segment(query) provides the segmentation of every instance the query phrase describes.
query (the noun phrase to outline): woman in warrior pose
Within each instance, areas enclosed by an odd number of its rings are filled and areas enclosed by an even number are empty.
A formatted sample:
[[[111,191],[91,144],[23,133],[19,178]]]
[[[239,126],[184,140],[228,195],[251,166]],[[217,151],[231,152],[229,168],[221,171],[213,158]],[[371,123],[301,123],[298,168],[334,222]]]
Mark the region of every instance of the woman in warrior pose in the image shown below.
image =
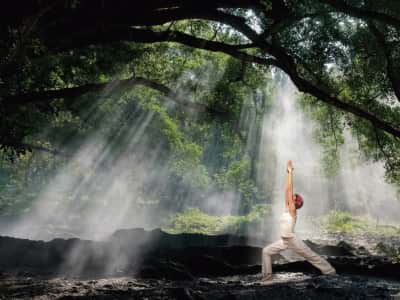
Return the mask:
[[[329,263],[329,262],[314,252],[300,239],[295,236],[294,231],[297,215],[297,210],[303,206],[303,198],[298,194],[293,194],[293,185],[292,176],[294,168],[292,162],[289,160],[287,164],[287,172],[285,188],[285,210],[280,220],[280,224],[281,238],[277,241],[262,249],[262,271],[263,277],[262,281],[270,281],[272,278],[272,269],[271,256],[287,249],[291,249],[298,254],[303,257],[313,265],[319,269],[323,274],[330,275],[336,274],[335,270]]]

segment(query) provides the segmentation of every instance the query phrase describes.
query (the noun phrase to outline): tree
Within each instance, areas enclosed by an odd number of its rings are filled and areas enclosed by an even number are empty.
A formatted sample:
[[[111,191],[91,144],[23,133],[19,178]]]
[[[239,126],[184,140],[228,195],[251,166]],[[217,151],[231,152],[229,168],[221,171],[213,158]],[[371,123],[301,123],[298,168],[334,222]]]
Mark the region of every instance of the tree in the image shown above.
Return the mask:
[[[47,198],[41,193],[51,186],[57,187],[57,175],[62,174],[68,178],[62,192],[55,196],[59,212],[67,211],[68,215],[82,216],[94,206],[106,204],[114,207],[119,196],[105,198],[112,182],[110,175],[111,171],[118,172],[117,162],[125,158],[135,163],[124,162],[124,177],[118,180],[138,188],[135,192],[127,193],[132,205],[160,205],[163,209],[176,211],[186,205],[188,194],[192,204],[200,204],[206,195],[222,191],[235,192],[239,200],[245,200],[246,209],[257,200],[253,192],[255,187],[254,178],[248,177],[248,166],[242,159],[249,154],[246,148],[249,132],[245,124],[238,124],[242,110],[251,111],[255,105],[252,95],[257,92],[259,103],[263,102],[268,93],[267,88],[271,83],[271,78],[259,65],[245,64],[241,61],[222,54],[214,53],[185,46],[116,44],[95,49],[47,56],[40,66],[26,67],[24,73],[14,74],[19,80],[7,81],[8,89],[15,84],[30,87],[58,85],[57,90],[35,92],[36,98],[42,97],[55,100],[36,101],[14,106],[15,111],[8,115],[9,128],[15,126],[18,130],[25,119],[31,122],[25,131],[15,131],[11,134],[24,132],[23,143],[14,144],[0,152],[1,165],[0,172],[2,200],[0,207],[1,214],[18,214],[28,210],[37,199]],[[157,160],[148,164],[145,172],[139,172],[136,161],[144,164],[157,148]],[[76,162],[82,152],[89,148],[91,154],[77,161],[89,160],[82,164]],[[70,187],[67,183],[80,182],[86,178],[82,188]],[[241,185],[238,189],[230,183],[235,174],[242,175],[234,180]],[[74,98],[82,87],[88,91],[78,98]],[[85,83],[76,87],[68,87],[68,82]],[[141,122],[149,117],[151,121],[144,128]],[[54,70],[49,76],[45,75],[50,66]],[[204,24],[198,24],[204,31],[210,28]],[[90,79],[97,84],[85,84]],[[14,163],[10,163],[7,157],[13,157]],[[68,207],[75,207],[74,211],[68,211]],[[91,146],[94,139],[96,147]],[[98,154],[108,152],[106,156]]]
[[[92,45],[103,45],[115,42],[128,41],[146,43],[173,41],[194,47],[223,52],[240,59],[280,68],[288,74],[299,90],[314,96],[323,102],[367,120],[375,127],[399,138],[398,110],[388,108],[383,115],[376,107],[366,106],[355,95],[343,94],[330,75],[329,64],[340,64],[347,68],[352,66],[356,61],[348,55],[354,50],[364,53],[376,46],[385,60],[386,68],[375,66],[384,81],[380,84],[386,87],[384,97],[398,96],[398,79],[395,72],[399,66],[399,55],[394,49],[398,41],[400,22],[396,16],[400,9],[398,3],[388,0],[378,4],[372,1],[362,1],[324,0],[317,1],[250,0],[242,1],[234,0],[204,1],[200,4],[196,1],[148,1],[140,6],[130,1],[104,1],[100,2],[85,0],[71,2],[65,1],[36,2],[38,1],[11,1],[9,10],[4,10],[1,16],[2,32],[8,35],[5,44],[12,47],[2,67],[2,77],[4,81],[14,64],[31,51],[39,51],[32,48],[34,42],[39,43],[43,47],[42,54],[50,52],[69,51]],[[224,41],[217,41],[175,30],[170,24],[166,27],[157,28],[153,26],[193,19],[199,19],[226,25],[242,35],[241,40],[245,43],[228,43]],[[361,31],[370,36],[371,45],[364,50],[357,42],[357,36]],[[361,74],[364,80],[368,82],[367,74]],[[367,62],[369,57],[357,58]],[[6,103],[16,98],[5,98]],[[378,102],[370,97],[373,103]],[[19,90],[12,94],[19,94]]]
[[[349,0],[288,0],[225,0],[211,1],[149,0],[139,6],[135,2],[124,0],[105,0],[53,1],[19,0],[8,3],[8,10],[0,11],[0,31],[3,37],[0,46],[0,77],[1,109],[6,118],[2,119],[0,143],[18,149],[26,149],[23,139],[31,133],[31,123],[46,122],[41,112],[54,110],[53,99],[60,98],[74,103],[79,95],[99,89],[118,74],[120,83],[128,83],[128,87],[141,84],[165,94],[179,103],[208,112],[217,118],[225,112],[233,113],[224,106],[198,101],[193,104],[180,99],[174,90],[172,81],[161,78],[153,78],[151,73],[144,74],[122,66],[148,58],[146,44],[177,49],[179,44],[212,52],[221,52],[250,65],[256,64],[280,69],[288,75],[300,91],[313,97],[313,101],[328,104],[330,112],[343,111],[342,118],[324,116],[341,129],[343,122],[357,133],[366,153],[381,151],[375,157],[385,160],[389,170],[398,170],[399,128],[400,111],[399,107],[400,33],[400,2],[392,0],[373,1]]]

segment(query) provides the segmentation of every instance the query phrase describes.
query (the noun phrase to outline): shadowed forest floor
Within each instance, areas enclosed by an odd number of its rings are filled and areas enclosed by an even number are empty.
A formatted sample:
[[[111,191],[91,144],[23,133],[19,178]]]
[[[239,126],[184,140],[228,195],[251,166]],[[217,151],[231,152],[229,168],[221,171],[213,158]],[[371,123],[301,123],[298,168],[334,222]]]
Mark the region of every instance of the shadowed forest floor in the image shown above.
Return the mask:
[[[76,239],[65,240],[57,239],[47,242],[5,237],[0,237],[0,299],[200,299],[395,299],[400,298],[400,264],[396,258],[388,254],[380,255],[373,253],[356,243],[348,244],[344,239],[336,239],[336,245],[325,242],[317,243],[305,241],[315,251],[325,256],[337,270],[339,276],[323,276],[306,261],[289,262],[279,255],[274,256],[274,278],[272,282],[265,284],[260,283],[261,273],[260,259],[262,248],[256,245],[251,246],[247,244],[263,244],[267,241],[250,240],[244,237],[228,235],[212,236],[197,234],[183,234],[173,235],[157,230],[130,229],[117,231],[106,241],[87,241]]]
[[[0,299],[262,299],[393,299],[400,298],[400,282],[391,281],[368,277],[342,275],[344,276],[310,276],[303,273],[291,273],[281,272],[276,274],[273,281],[268,284],[259,284],[260,275],[253,275],[218,277],[213,279],[201,278],[191,281],[177,281],[142,279],[137,279],[126,277],[89,280],[83,280],[59,278],[48,279],[25,276],[14,276],[2,274],[0,285]]]

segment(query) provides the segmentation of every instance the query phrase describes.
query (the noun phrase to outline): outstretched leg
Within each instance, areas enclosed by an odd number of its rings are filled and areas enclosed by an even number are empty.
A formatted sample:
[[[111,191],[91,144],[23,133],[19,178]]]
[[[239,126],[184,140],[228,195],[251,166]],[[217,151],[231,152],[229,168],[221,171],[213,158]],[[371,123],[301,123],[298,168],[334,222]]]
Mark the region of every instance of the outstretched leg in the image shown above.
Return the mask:
[[[272,273],[272,266],[271,255],[277,254],[278,253],[288,248],[288,246],[287,242],[281,239],[269,245],[262,250],[262,273],[264,278],[271,277]]]
[[[313,251],[300,239],[298,239],[294,237],[288,240],[288,247],[297,253],[302,256],[314,266],[319,269],[324,274],[332,275],[337,273],[336,272],[335,270],[329,262],[319,255]]]

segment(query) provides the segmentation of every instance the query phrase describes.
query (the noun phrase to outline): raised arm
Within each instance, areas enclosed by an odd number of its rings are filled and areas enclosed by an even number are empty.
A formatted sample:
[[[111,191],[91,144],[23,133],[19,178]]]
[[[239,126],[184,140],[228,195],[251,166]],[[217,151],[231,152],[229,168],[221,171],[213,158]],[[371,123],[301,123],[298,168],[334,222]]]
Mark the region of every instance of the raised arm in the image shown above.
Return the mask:
[[[295,203],[293,197],[293,180],[292,175],[294,168],[291,160],[289,160],[287,164],[287,172],[285,188],[285,205],[291,216],[294,217],[296,216],[296,210]]]

